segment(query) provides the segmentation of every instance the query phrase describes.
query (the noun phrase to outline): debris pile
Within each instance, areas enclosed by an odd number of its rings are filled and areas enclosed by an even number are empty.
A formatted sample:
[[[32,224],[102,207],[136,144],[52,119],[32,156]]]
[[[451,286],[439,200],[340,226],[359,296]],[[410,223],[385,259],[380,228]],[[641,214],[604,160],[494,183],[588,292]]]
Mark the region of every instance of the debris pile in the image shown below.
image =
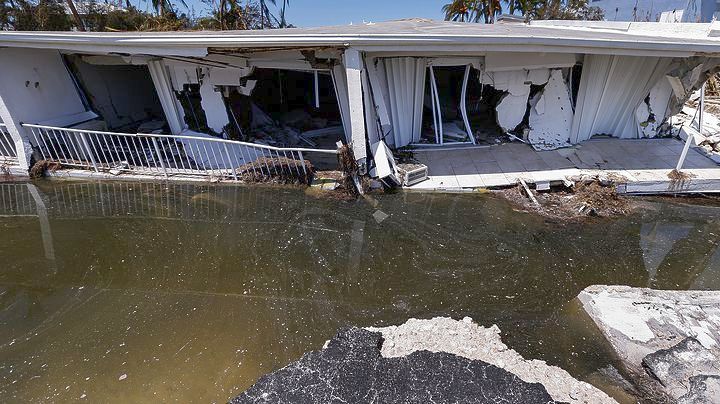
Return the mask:
[[[612,181],[602,181],[596,179],[588,181],[579,181],[571,188],[564,187],[541,192],[535,192],[519,184],[515,187],[497,191],[509,201],[523,210],[535,212],[546,217],[562,219],[576,219],[586,217],[612,217],[626,215],[631,211],[631,206],[628,200],[618,194]]]
[[[342,177],[339,181],[339,185],[336,189],[352,196],[358,196],[360,192],[364,190],[363,186],[358,177],[358,164],[349,145],[343,145],[338,148],[338,166],[343,173]]]
[[[45,177],[48,171],[54,172],[62,168],[62,165],[59,163],[46,160],[39,160],[31,167],[29,171],[29,175],[31,179],[35,179]]]
[[[703,130],[701,135],[699,129],[699,120],[697,110],[692,106],[698,103],[689,102],[687,106],[683,108],[681,112],[671,118],[672,125],[679,134],[681,139],[685,140],[691,135],[694,139],[694,145],[696,145],[709,157],[720,163],[720,120],[716,114],[720,113],[720,97],[716,97],[717,101],[714,104],[710,101],[706,99],[706,109],[703,121]]]
[[[295,109],[282,114],[276,122],[257,105],[252,102],[252,118],[250,140],[256,143],[282,147],[305,146],[316,147],[317,143],[312,139],[316,137],[331,136],[333,141],[344,133],[342,126],[325,118],[313,116],[303,109]]]
[[[236,171],[239,178],[248,183],[264,183],[295,184],[310,185],[314,176],[315,172],[313,165],[307,159],[300,163],[296,160],[283,157],[260,157],[252,162],[241,165]]]

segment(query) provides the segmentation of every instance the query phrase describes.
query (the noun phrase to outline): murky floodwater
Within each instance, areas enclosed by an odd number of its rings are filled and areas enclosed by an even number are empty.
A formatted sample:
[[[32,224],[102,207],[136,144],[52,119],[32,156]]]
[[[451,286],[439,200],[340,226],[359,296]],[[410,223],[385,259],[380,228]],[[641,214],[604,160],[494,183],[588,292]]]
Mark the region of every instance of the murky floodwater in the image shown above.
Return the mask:
[[[72,183],[44,181],[31,184],[0,184],[0,402],[74,401],[82,398],[90,402],[225,401],[250,386],[260,376],[322,346],[339,327],[399,324],[411,317],[470,316],[483,325],[499,324],[505,342],[527,357],[547,360],[586,380],[597,380],[598,371],[614,361],[572,299],[590,284],[622,284],[674,289],[720,289],[720,208],[646,202],[642,212],[626,218],[578,224],[549,223],[535,216],[514,211],[506,202],[486,194],[454,195],[403,193],[376,197],[377,204],[320,199],[297,189],[126,183]],[[390,216],[379,223],[373,215],[378,209]]]

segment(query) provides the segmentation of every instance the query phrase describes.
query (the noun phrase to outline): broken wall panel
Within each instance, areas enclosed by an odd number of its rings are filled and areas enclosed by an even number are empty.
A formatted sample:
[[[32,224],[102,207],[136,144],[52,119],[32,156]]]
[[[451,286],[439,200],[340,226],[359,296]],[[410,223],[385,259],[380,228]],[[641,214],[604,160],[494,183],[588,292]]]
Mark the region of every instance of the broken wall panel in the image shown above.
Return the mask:
[[[635,115],[636,109],[647,96],[652,88],[667,71],[672,61],[668,58],[597,55],[587,55],[585,59],[571,135],[571,142],[575,143],[586,140],[595,135],[609,135],[621,138],[637,138],[638,134]]]
[[[635,114],[639,137],[648,138],[652,138],[658,135],[660,128],[668,117],[667,111],[673,91],[668,78],[665,76],[660,78],[651,90],[648,96],[638,107]]]
[[[487,84],[491,84],[495,89],[506,92],[496,106],[497,116],[497,122],[504,132],[509,132],[514,131],[523,121],[527,111],[528,101],[531,89],[531,85],[542,85],[548,82],[550,69],[542,68],[543,69],[503,71],[491,72],[485,72],[483,76],[482,81]]]
[[[563,76],[562,70],[554,69],[551,73],[549,79],[541,92],[530,102],[529,128],[528,140],[536,150],[551,150],[563,147],[569,146],[571,127],[572,127],[573,113],[570,95],[568,88]]]

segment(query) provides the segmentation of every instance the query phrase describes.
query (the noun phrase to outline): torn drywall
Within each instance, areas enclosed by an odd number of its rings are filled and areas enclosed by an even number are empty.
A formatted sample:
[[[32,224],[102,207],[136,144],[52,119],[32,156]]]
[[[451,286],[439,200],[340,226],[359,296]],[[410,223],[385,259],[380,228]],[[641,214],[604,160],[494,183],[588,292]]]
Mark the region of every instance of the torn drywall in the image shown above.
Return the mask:
[[[552,70],[549,80],[541,92],[536,95],[530,102],[530,109],[529,122],[530,130],[528,136],[528,140],[536,150],[550,150],[568,146],[573,117],[573,113],[570,95],[561,70]]]
[[[652,89],[648,97],[640,104],[636,110],[636,118],[639,137],[650,138],[657,136],[660,128],[667,119],[667,109],[673,90],[667,77],[661,77]]]
[[[514,131],[517,126],[521,124],[526,114],[531,85],[541,85],[547,83],[549,76],[549,69],[537,69],[529,71],[525,70],[491,72],[486,72],[483,81],[492,85],[495,89],[508,92],[502,98],[496,107],[498,125],[506,132]]]
[[[204,79],[200,87],[201,105],[205,113],[208,127],[217,133],[223,133],[225,126],[229,124],[229,119],[221,91],[216,91],[216,86],[212,84],[211,80]]]

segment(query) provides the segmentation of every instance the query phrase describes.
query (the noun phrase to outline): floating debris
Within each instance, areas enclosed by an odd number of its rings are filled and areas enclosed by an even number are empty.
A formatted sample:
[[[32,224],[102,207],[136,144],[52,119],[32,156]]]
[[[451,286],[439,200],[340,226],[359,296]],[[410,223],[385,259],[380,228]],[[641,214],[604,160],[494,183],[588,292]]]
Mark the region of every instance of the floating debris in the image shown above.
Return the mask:
[[[300,161],[283,157],[260,157],[254,161],[240,166],[237,170],[237,174],[243,181],[251,183],[264,183],[297,184],[310,185],[315,173],[314,167],[309,160]]]

